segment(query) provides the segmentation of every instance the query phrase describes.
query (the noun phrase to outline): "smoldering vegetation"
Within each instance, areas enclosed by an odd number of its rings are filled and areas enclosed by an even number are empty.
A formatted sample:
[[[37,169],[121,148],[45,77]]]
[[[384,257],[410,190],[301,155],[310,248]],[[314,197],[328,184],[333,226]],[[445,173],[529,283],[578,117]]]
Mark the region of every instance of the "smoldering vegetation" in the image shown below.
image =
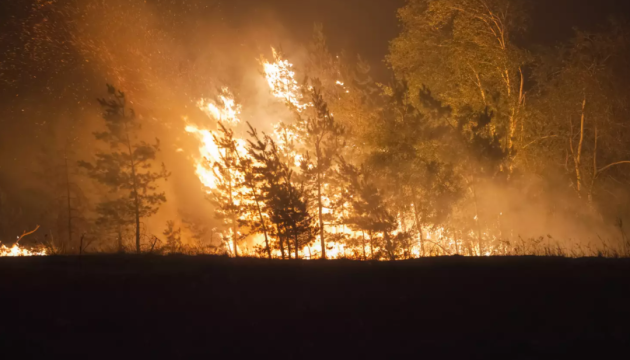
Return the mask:
[[[528,31],[538,32],[533,2],[494,0],[482,8],[477,2],[413,0],[399,10],[400,33],[391,41],[385,60],[388,76],[375,75],[379,64],[330,44],[343,35],[317,25],[307,39],[297,35],[270,12],[248,12],[238,19],[218,1],[23,1],[2,5],[10,16],[2,26],[0,169],[0,237],[5,245],[40,224],[38,231],[20,240],[22,246],[46,247],[48,253],[75,254],[108,252],[205,253],[282,258],[318,258],[395,259],[443,255],[495,255],[628,256],[630,248],[626,234],[629,199],[628,71],[630,28],[621,18],[602,23],[594,30],[575,30],[571,38],[542,47],[528,40]],[[235,109],[239,121],[229,122],[223,115]]]

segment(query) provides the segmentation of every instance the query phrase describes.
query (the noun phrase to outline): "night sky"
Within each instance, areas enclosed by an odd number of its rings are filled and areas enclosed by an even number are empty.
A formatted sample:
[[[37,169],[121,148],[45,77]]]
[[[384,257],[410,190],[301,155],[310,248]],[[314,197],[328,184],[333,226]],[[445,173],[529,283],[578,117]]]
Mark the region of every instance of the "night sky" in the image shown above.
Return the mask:
[[[396,14],[398,9],[406,4],[404,0],[266,0],[233,0],[223,2],[220,6],[225,15],[225,20],[237,27],[262,18],[275,20],[300,41],[308,41],[314,22],[323,22],[332,49],[338,51],[343,49],[351,53],[358,53],[375,65],[376,76],[380,78],[388,76],[383,61],[388,49],[388,43],[400,32]],[[602,27],[611,15],[628,19],[630,14],[630,0],[532,0],[531,5],[531,17],[533,21],[524,40],[532,44],[551,45],[566,40],[572,36],[574,27],[585,30],[595,31]]]
[[[295,42],[307,42],[312,34],[313,23],[323,22],[333,52],[344,50],[350,53],[359,53],[374,65],[378,77],[388,76],[383,60],[387,53],[389,41],[396,37],[399,31],[396,12],[407,0],[211,0],[207,0],[210,8],[220,11],[219,17],[225,24],[236,29],[256,26],[262,23],[289,34]],[[626,19],[630,19],[630,0],[530,0],[532,22],[524,40],[531,44],[552,45],[571,37],[574,28],[594,31],[602,27],[610,16]],[[9,1],[3,1],[0,5],[0,21],[5,21],[11,17],[20,16],[20,7]]]

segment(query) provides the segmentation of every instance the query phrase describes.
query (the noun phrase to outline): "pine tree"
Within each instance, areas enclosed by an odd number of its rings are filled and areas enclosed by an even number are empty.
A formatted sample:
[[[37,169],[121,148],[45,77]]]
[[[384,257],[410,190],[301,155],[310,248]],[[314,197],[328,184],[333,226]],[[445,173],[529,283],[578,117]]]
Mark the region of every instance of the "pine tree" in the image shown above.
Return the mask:
[[[232,243],[235,258],[239,256],[238,247],[239,241],[245,237],[240,231],[244,223],[242,214],[246,211],[245,201],[245,187],[243,175],[239,170],[242,166],[241,162],[242,158],[239,152],[238,145],[232,130],[228,128],[219,120],[219,134],[213,134],[214,142],[219,150],[220,155],[219,159],[212,161],[208,164],[213,170],[216,181],[215,188],[211,189],[211,199],[216,207],[216,216],[221,220],[228,231],[224,236],[228,243]]]
[[[505,183],[511,173],[504,171],[509,165],[513,154],[502,145],[502,133],[491,130],[494,113],[487,108],[482,111],[475,111],[468,107],[466,111],[457,113],[434,97],[429,89],[423,88],[419,95],[419,101],[430,120],[431,125],[426,130],[431,135],[426,141],[431,141],[435,147],[435,156],[439,159],[446,159],[450,165],[442,168],[449,171],[449,167],[458,171],[443,173],[449,177],[443,177],[437,184],[442,191],[454,187],[448,183],[454,184],[461,183],[468,188],[468,202],[471,206],[472,215],[468,213],[463,214],[463,223],[457,225],[461,229],[471,229],[475,234],[479,254],[483,253],[486,247],[482,236],[483,208],[480,204],[478,193],[482,183],[486,183],[495,185]],[[458,210],[465,210],[466,206],[461,203]],[[455,126],[444,126],[439,124],[455,124]],[[454,196],[458,193],[455,186]],[[472,225],[468,219],[474,219]]]
[[[375,234],[381,233],[385,242],[385,250],[387,255],[390,260],[395,260],[396,256],[396,249],[395,245],[392,241],[391,232],[396,229],[396,220],[389,210],[382,193],[370,179],[365,168],[360,169],[347,163],[341,158],[340,165],[340,172],[348,187],[353,195],[350,203],[352,211],[345,221],[353,230],[368,233],[370,242],[371,258],[375,259],[374,251],[375,247]]]
[[[126,230],[134,224],[134,213],[133,204],[125,196],[114,199],[106,199],[97,204],[96,209],[97,216],[95,224],[100,234],[111,234],[115,236],[117,253],[122,253],[126,251],[125,240]]]
[[[324,187],[328,180],[334,167],[334,161],[335,157],[339,156],[344,144],[343,140],[344,131],[343,127],[336,123],[325,101],[318,90],[311,91],[313,107],[313,115],[301,120],[304,124],[304,141],[307,152],[305,159],[301,162],[302,175],[310,181],[314,196],[318,214],[318,231],[321,245],[322,259],[326,259],[326,252],[324,215],[323,211],[324,205]],[[310,150],[313,153],[311,162]]]
[[[171,220],[167,222],[167,228],[163,232],[164,237],[165,235],[166,241],[166,247],[170,253],[176,253],[182,251],[181,232],[181,228],[175,229],[175,222]]]
[[[335,121],[344,127],[348,144],[353,146],[348,146],[345,151],[352,151],[358,154],[367,151],[366,134],[378,112],[379,93],[378,88],[371,75],[371,68],[368,62],[364,61],[359,54],[355,57],[343,52],[334,55],[329,49],[322,24],[315,24],[312,39],[308,47],[308,56],[305,71],[309,85],[318,90],[326,101],[330,111],[335,114]]]
[[[135,229],[135,245],[137,254],[141,252],[141,219],[152,216],[166,200],[165,194],[158,191],[158,181],[167,179],[169,175],[163,163],[160,171],[153,171],[152,168],[159,150],[159,139],[153,145],[137,139],[140,126],[133,110],[127,110],[125,94],[112,86],[108,85],[108,97],[98,100],[104,111],[103,116],[106,125],[107,131],[95,133],[95,138],[109,146],[109,152],[97,152],[94,162],[79,161],[79,165],[87,170],[89,176],[100,183],[110,188],[114,198],[100,203],[97,208],[101,223],[118,226],[119,244],[122,237],[121,227],[132,223]]]
[[[264,175],[255,164],[255,158],[251,155],[260,156],[256,149],[261,149],[263,159],[265,158],[264,151],[264,147],[258,136],[257,131],[248,123],[249,129],[248,133],[256,142],[249,141],[248,156],[242,156],[239,165],[239,170],[243,175],[243,184],[248,190],[245,194],[246,201],[245,205],[246,209],[245,213],[249,220],[248,225],[254,233],[263,233],[265,241],[265,252],[270,260],[272,257],[270,242],[270,236],[268,226],[268,216],[265,211],[266,210],[264,200],[263,186],[265,179]]]
[[[308,212],[308,202],[303,183],[296,182],[290,164],[284,161],[277,145],[273,139],[265,134],[261,139],[253,129],[250,133],[253,139],[249,144],[249,153],[257,164],[254,171],[260,178],[261,197],[264,201],[271,223],[273,223],[278,240],[282,258],[285,259],[285,244],[288,251],[288,257],[291,258],[292,247],[294,258],[299,258],[299,249],[311,242],[311,218]]]

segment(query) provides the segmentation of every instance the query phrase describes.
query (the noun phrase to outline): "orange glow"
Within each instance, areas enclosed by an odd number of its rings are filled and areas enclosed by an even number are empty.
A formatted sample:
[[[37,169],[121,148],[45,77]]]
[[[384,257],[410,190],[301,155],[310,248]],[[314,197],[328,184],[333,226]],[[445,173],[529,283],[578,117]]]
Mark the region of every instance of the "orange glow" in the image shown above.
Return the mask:
[[[271,63],[263,60],[263,69],[268,83],[274,97],[283,99],[294,107],[299,113],[310,105],[303,103],[303,97],[300,92],[300,88],[297,81],[295,79],[295,74],[292,70],[293,66],[288,60],[283,60],[275,49],[272,48],[273,55],[275,62]]]
[[[218,181],[218,174],[213,170],[212,164],[220,160],[222,156],[221,151],[214,141],[214,137],[217,133],[207,129],[202,129],[196,126],[188,124],[185,129],[187,132],[194,135],[200,142],[199,155],[195,158],[196,168],[196,173],[203,185],[210,190],[216,189]],[[238,117],[242,107],[234,101],[228,88],[223,88],[222,93],[219,97],[222,103],[221,109],[214,103],[201,100],[198,103],[201,110],[211,119],[222,122],[226,125],[236,125],[241,121]],[[236,139],[237,145],[237,150],[240,156],[247,156],[246,143],[244,140]]]
[[[349,215],[350,204],[340,204],[343,194],[337,192],[325,183],[323,189],[323,213],[332,218],[331,224],[325,224],[327,235],[327,258],[332,259],[348,258],[360,259],[364,257],[370,259],[373,253],[375,258],[386,259],[383,234],[375,232],[371,241],[367,235],[353,230],[344,224]],[[418,258],[424,256],[434,256],[459,254],[482,256],[491,256],[497,251],[490,246],[491,239],[486,232],[482,235],[489,241],[482,251],[479,244],[470,239],[477,239],[477,233],[468,234],[465,240],[457,237],[444,228],[423,227],[422,234],[408,235],[407,246],[398,246],[395,254],[396,258]],[[273,96],[284,101],[296,111],[301,112],[311,105],[304,100],[292,69],[293,65],[273,50],[274,63],[263,61],[264,74]],[[212,165],[225,155],[215,142],[216,131],[188,124],[186,131],[196,137],[200,143],[199,154],[194,157],[197,175],[208,193],[212,193],[220,182],[219,174],[215,172]],[[227,128],[232,128],[240,122],[239,116],[241,109],[227,88],[223,88],[217,102],[202,100],[197,103],[210,120],[221,122]],[[274,133],[278,146],[288,157],[297,169],[305,159],[293,145],[299,146],[301,134],[305,131],[300,123],[287,126],[280,122],[274,126]],[[222,232],[221,237],[229,256],[234,256],[237,249],[240,256],[267,256],[259,250],[265,248],[265,237],[261,234],[254,234],[236,244],[235,239],[243,235],[237,230],[228,229]],[[319,259],[322,254],[317,241],[298,249],[298,256],[302,259]],[[411,229],[415,226],[412,222],[400,220],[397,228],[389,235],[393,238],[405,233],[405,229]],[[236,138],[238,156],[243,159],[248,157],[245,140]],[[242,201],[246,189],[235,189],[233,193],[235,205]],[[277,248],[272,250],[273,258],[281,258],[283,253]],[[243,179],[244,175],[236,171],[230,176],[234,179]],[[336,85],[347,92],[343,82],[337,80]],[[352,244],[344,240],[336,241],[332,239],[354,239]],[[265,212],[263,203],[263,215],[269,222],[269,216]],[[335,209],[332,204],[338,204],[339,208]]]
[[[224,87],[221,94],[218,97],[220,104],[203,99],[198,102],[199,108],[206,113],[209,117],[217,120],[218,121],[227,122],[233,124],[238,124],[240,121],[239,116],[241,112],[241,105],[237,104],[228,88]]]
[[[44,256],[48,255],[46,249],[36,250],[30,250],[22,247],[18,244],[15,244],[10,248],[3,245],[0,246],[0,257],[9,257],[30,256]]]

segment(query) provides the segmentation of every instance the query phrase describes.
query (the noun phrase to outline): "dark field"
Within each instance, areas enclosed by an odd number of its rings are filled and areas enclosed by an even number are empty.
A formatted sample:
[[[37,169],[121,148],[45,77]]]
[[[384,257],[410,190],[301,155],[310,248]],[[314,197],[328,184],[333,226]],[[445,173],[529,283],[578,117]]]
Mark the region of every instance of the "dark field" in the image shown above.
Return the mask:
[[[97,358],[207,358],[379,358],[486,358],[496,356],[506,359],[566,358],[574,355],[596,359],[630,357],[630,260],[531,258],[441,258],[392,263],[358,263],[342,261],[312,262],[275,262],[207,257],[165,257],[101,256],[90,257],[0,258],[0,343],[5,359],[24,358],[57,358],[61,355],[79,355],[86,359]]]

